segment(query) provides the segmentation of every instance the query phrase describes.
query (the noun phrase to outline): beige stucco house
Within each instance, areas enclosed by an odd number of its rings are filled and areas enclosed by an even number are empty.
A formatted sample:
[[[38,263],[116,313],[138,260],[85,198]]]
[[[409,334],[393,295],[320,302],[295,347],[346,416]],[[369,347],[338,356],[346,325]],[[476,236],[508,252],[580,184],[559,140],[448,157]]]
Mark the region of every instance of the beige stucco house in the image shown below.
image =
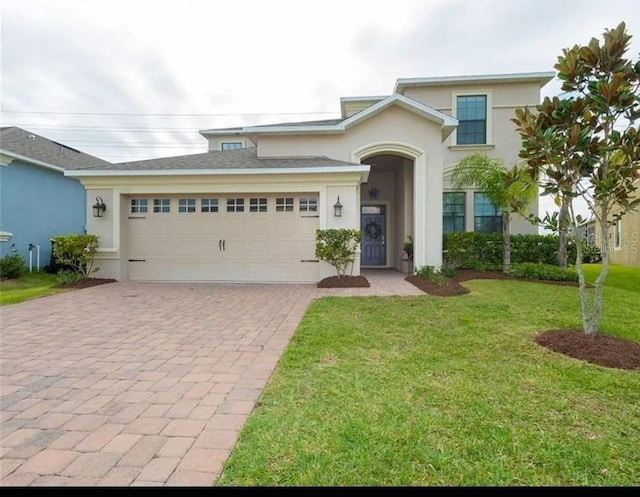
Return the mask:
[[[609,262],[613,264],[640,267],[640,210],[634,210],[623,215],[613,226],[609,228],[609,241],[605,250],[609,250]],[[594,223],[595,240],[598,247],[603,251],[604,245],[602,242],[602,232],[598,223]],[[634,184],[636,187],[634,198],[640,198],[640,180],[636,180]],[[614,208],[613,212],[619,211],[619,208]]]
[[[361,228],[364,240],[352,274],[359,274],[361,266],[403,269],[403,242],[414,238],[414,267],[442,265],[442,232],[457,230],[499,230],[499,215],[479,191],[452,192],[448,176],[459,158],[480,150],[511,165],[517,161],[521,143],[511,119],[516,108],[539,104],[541,88],[555,76],[552,72],[471,76],[398,79],[391,95],[341,98],[341,117],[329,120],[202,130],[201,135],[209,141],[207,153],[123,163],[106,166],[99,164],[65,172],[83,182],[87,191],[87,230],[100,236],[101,246],[97,259],[98,275],[119,280],[313,282],[334,274],[333,268],[315,258],[315,230],[327,228]],[[513,225],[513,233],[535,233],[537,228],[521,218]],[[91,207],[98,197],[108,207],[94,218]],[[343,207],[339,216],[335,209],[337,203]]]

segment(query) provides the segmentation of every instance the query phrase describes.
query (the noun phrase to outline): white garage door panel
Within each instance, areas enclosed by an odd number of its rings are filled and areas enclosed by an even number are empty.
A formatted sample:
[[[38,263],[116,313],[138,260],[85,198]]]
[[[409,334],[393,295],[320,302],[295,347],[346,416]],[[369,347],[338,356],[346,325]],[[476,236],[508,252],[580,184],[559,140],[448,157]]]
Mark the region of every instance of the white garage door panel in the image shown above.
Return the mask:
[[[153,213],[153,197],[135,197],[147,199],[149,212],[130,214],[128,229],[128,279],[143,281],[251,281],[316,282],[318,275],[318,262],[302,262],[315,260],[315,232],[318,226],[318,217],[311,213],[298,212],[298,196],[294,196],[295,200],[294,212],[277,212],[275,206],[277,197],[291,197],[292,194],[258,196],[267,199],[267,212],[249,212],[249,196],[234,195],[233,198],[244,198],[245,212],[226,212],[226,196],[217,196],[219,212],[201,212],[200,196],[191,194],[189,198],[196,198],[196,212],[178,213],[178,196],[162,196],[170,199],[170,213]]]

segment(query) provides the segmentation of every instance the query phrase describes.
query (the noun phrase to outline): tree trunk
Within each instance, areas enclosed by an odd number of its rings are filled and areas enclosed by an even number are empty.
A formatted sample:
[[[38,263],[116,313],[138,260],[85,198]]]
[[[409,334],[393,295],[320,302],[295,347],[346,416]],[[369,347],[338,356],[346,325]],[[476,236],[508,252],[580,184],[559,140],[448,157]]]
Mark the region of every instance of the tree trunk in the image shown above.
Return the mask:
[[[511,251],[510,228],[510,214],[507,210],[502,213],[502,221],[503,243],[503,273],[509,273],[511,268]]]
[[[560,211],[558,221],[558,227],[559,241],[557,259],[558,265],[560,268],[567,269],[568,265],[567,241],[568,237],[568,226],[567,226],[569,215],[567,202],[563,196],[562,198]]]

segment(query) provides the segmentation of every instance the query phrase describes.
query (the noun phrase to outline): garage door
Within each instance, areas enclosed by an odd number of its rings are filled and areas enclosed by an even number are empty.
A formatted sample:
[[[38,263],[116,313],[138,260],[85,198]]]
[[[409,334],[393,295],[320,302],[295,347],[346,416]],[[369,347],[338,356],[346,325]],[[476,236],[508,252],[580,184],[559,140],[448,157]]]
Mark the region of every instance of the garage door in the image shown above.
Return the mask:
[[[316,282],[318,278],[318,265],[315,255],[315,232],[318,227],[318,195],[288,193],[280,195],[267,194],[235,195],[169,195],[139,196],[127,198],[128,220],[128,279],[135,281],[242,281],[281,282]]]

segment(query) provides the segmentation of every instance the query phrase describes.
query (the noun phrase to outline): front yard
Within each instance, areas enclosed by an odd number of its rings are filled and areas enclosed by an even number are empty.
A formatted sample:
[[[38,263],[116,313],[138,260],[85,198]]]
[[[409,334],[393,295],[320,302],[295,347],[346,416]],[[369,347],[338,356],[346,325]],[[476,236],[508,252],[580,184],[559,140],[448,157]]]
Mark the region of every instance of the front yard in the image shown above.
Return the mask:
[[[5,305],[18,303],[26,300],[55,294],[68,290],[54,287],[58,282],[58,277],[43,271],[35,271],[30,273],[26,273],[17,279],[0,280],[0,305]]]
[[[577,288],[516,281],[474,281],[465,283],[472,293],[456,297],[328,297],[311,305],[252,414],[216,485],[339,486],[636,486],[640,480],[640,371],[606,368],[558,354],[536,344],[533,337],[544,330],[581,327]],[[640,343],[640,285],[625,282],[638,281],[640,270],[612,267],[605,293],[603,331]]]

